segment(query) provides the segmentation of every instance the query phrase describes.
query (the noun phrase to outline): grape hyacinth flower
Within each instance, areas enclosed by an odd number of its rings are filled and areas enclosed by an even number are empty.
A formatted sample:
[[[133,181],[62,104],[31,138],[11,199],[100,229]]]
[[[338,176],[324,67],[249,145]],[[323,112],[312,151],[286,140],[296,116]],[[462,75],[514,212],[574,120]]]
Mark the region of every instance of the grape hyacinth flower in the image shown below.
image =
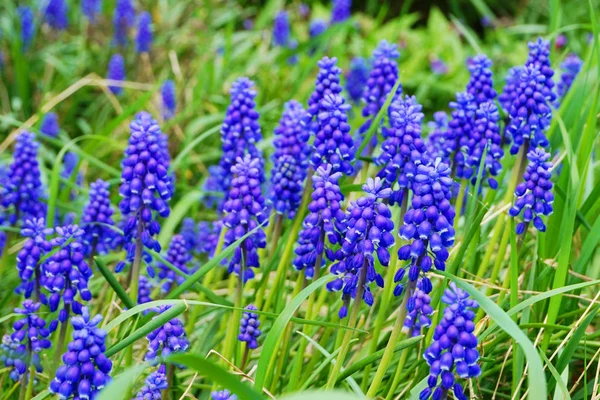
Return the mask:
[[[166,80],[161,88],[162,106],[163,119],[166,120],[172,119],[175,114],[176,110],[176,96],[175,83],[171,80]]]
[[[430,327],[432,322],[431,317],[433,314],[433,309],[430,304],[431,300],[429,294],[423,291],[423,280],[418,280],[413,295],[408,299],[409,305],[407,302],[407,313],[403,325],[404,330],[411,334],[412,338],[421,334],[422,329]]]
[[[166,260],[185,274],[189,274],[188,264],[191,260],[192,256],[187,247],[186,242],[182,235],[178,234],[172,237],[167,254]],[[168,293],[171,289],[174,283],[180,284],[184,282],[185,278],[184,276],[178,274],[169,267],[161,262],[159,262],[157,266],[157,274],[152,267],[148,267],[148,273],[150,277],[158,276],[159,281],[163,282],[162,287],[163,292]]]
[[[583,61],[575,54],[569,54],[561,65],[560,67],[562,72],[557,87],[558,96],[557,103],[564,98],[583,66]]]
[[[234,176],[228,195],[223,207],[225,214],[223,224],[228,228],[224,238],[224,247],[227,247],[266,221],[268,217],[265,206],[265,202],[261,192],[260,179],[262,172],[259,159],[246,155],[243,159],[238,157],[236,165],[232,167],[231,171]],[[245,282],[255,276],[253,268],[260,268],[257,248],[266,248],[266,236],[262,228],[244,240],[240,246],[236,248],[228,267],[229,274],[235,272]]]
[[[349,71],[345,74],[346,82],[346,91],[348,94],[350,99],[353,103],[358,104],[362,100],[362,96],[370,73],[370,65],[363,57],[356,57],[351,60]]]
[[[133,400],[161,400],[163,391],[168,389],[168,383],[166,371],[166,366],[163,364],[161,364],[156,371],[152,372],[145,380],[145,385],[137,393]]]
[[[8,221],[11,225],[15,225],[30,218],[44,218],[46,214],[46,204],[41,201],[44,189],[41,180],[40,171],[37,157],[39,144],[35,139],[35,134],[28,131],[22,131],[16,138],[16,143],[13,155],[13,161],[10,166],[7,176],[4,180],[0,190],[1,205],[6,209],[6,216]]]
[[[520,77],[524,67],[519,66],[515,66],[517,67],[510,68],[506,77],[505,85],[502,93],[497,97],[501,105],[503,110],[507,113],[509,113],[513,102],[515,100],[520,81]]]
[[[310,22],[309,27],[309,34],[310,38],[314,38],[320,35],[326,31],[328,27],[328,22],[322,19],[315,19]]]
[[[421,135],[421,125],[423,117],[422,106],[416,102],[414,97],[406,96],[404,99],[400,98],[393,102],[389,112],[391,129],[384,128],[383,133],[385,139],[382,145],[382,154],[375,161],[376,165],[383,167],[378,176],[384,181],[384,187],[391,188],[390,204],[401,203],[408,194],[407,190],[412,190],[414,177],[418,166],[426,162],[426,147]]]
[[[290,155],[283,155],[276,160],[272,171],[271,182],[268,201],[273,207],[277,214],[293,219],[297,210],[301,203],[303,190],[303,184],[306,177],[306,168],[300,164],[299,160]]]
[[[17,11],[19,16],[20,28],[20,37],[22,46],[24,50],[28,49],[32,43],[35,32],[34,14],[31,8],[27,6],[18,6]]]
[[[257,339],[261,334],[260,328],[260,323],[258,314],[253,312],[258,309],[253,305],[248,305],[245,310],[243,314],[242,318],[240,322],[240,332],[238,336],[238,341],[246,342],[249,349],[254,349],[258,347]]]
[[[469,179],[469,171],[466,167],[466,162],[468,150],[468,140],[473,134],[474,125],[476,117],[475,113],[477,108],[473,96],[468,92],[463,92],[456,95],[456,101],[450,102],[450,106],[453,110],[451,114],[452,117],[448,124],[447,136],[445,142],[445,158],[452,159],[453,168],[455,172],[455,176],[460,179]]]
[[[21,376],[26,373],[29,366],[34,367],[39,374],[43,369],[40,360],[40,353],[45,350],[51,348],[51,343],[48,339],[50,332],[46,327],[46,322],[36,314],[39,312],[40,304],[28,299],[23,302],[21,307],[15,308],[14,312],[23,317],[13,323],[13,332],[7,340],[7,346],[12,350],[11,355],[4,360],[5,367],[11,368],[10,377],[17,382]]]
[[[105,385],[109,383],[111,379],[110,374],[112,363],[105,354],[106,348],[106,332],[98,326],[103,318],[99,314],[91,318],[88,309],[84,307],[80,316],[71,317],[71,323],[73,327],[73,339],[68,345],[67,350],[62,357],[63,364],[57,369],[55,378],[51,381],[49,389],[51,393],[57,394],[62,399],[86,399],[95,398]]]
[[[231,88],[231,101],[221,128],[223,154],[220,160],[218,169],[214,168],[210,170],[211,174],[206,183],[206,188],[216,189],[225,195],[230,189],[232,177],[232,169],[238,157],[244,158],[248,154],[259,159],[262,167],[262,155],[255,145],[262,139],[261,128],[258,122],[259,114],[256,110],[255,98],[257,94],[253,88],[254,83],[246,77],[236,79]],[[260,176],[261,182],[264,182],[264,177]],[[224,200],[221,200],[219,210]]]
[[[85,232],[76,225],[55,228],[56,237],[52,240],[51,245],[62,248],[52,255],[42,267],[42,271],[44,275],[43,285],[50,294],[48,298],[48,305],[51,312],[58,310],[62,301],[62,306],[58,315],[58,319],[62,324],[67,320],[72,310],[76,314],[81,314],[83,305],[76,299],[77,293],[84,302],[91,301],[92,295],[88,288],[88,283],[92,275],[92,271],[84,258],[82,238]]]
[[[362,111],[362,116],[368,118],[359,130],[359,134],[364,135],[369,129],[373,119],[379,112],[383,106],[394,86],[399,78],[397,59],[400,55],[396,45],[382,40],[373,53],[373,66],[369,74],[363,94],[363,101],[365,105]],[[402,89],[401,84],[394,95],[394,99],[401,95]],[[371,146],[375,146],[377,142],[376,134],[372,140]]]
[[[45,8],[43,11],[43,18],[46,23],[51,27],[58,30],[63,30],[67,28],[68,24],[68,6],[65,0],[48,0],[44,2]]]
[[[110,228],[114,226],[113,216],[114,211],[110,201],[109,183],[99,179],[90,184],[89,196],[89,200],[83,212],[81,219],[81,227],[84,231],[83,239],[85,256],[90,257],[96,254],[107,254],[112,247],[112,243],[117,232]]]
[[[308,101],[308,106],[307,113],[302,121],[304,125],[308,127],[311,133],[316,133],[319,129],[319,125],[317,117],[321,110],[320,106],[321,102],[327,94],[338,95],[342,92],[342,87],[340,83],[341,68],[336,65],[337,58],[324,57],[318,62],[319,70],[316,80],[315,88]]]
[[[57,114],[53,112],[48,112],[50,113],[45,114],[42,120],[40,127],[40,133],[49,137],[56,138],[59,134],[60,129]]]
[[[308,143],[310,135],[301,122],[305,116],[306,112],[300,103],[294,100],[290,100],[284,104],[284,110],[278,125],[275,129],[273,142],[274,152],[272,156],[273,162],[284,156],[292,156],[297,159],[300,165],[307,167],[308,163],[308,159],[312,150]]]
[[[448,165],[450,160],[445,160],[446,156],[446,142],[449,118],[445,111],[439,111],[434,113],[433,117],[433,121],[428,122],[429,134],[427,144],[427,152],[432,159],[439,157],[443,159]]]
[[[223,225],[221,221],[214,221],[210,223],[203,221],[198,224],[198,244],[197,249],[199,254],[206,254],[210,258],[213,256],[218,244],[219,239]]]
[[[81,12],[87,19],[91,23],[95,23],[97,17],[101,12],[102,0],[82,0],[81,5]]]
[[[524,181],[517,186],[515,190],[515,201],[509,212],[509,216],[516,217],[522,213],[524,222],[519,223],[516,228],[517,234],[523,234],[531,220],[536,229],[541,232],[546,232],[546,227],[541,216],[552,214],[553,210],[552,204],[554,199],[552,191],[553,184],[551,180],[552,170],[552,162],[548,161],[551,155],[541,148],[537,148],[529,151],[527,155],[529,163],[523,177]]]
[[[135,22],[135,9],[132,0],[117,0],[115,7],[113,16],[114,36],[113,42],[118,46],[122,47],[127,46],[129,33]]]
[[[123,57],[119,54],[114,54],[111,58],[108,65],[107,79],[115,81],[123,81],[125,78],[125,62]],[[120,86],[113,86],[109,85],[109,88],[112,93],[116,95],[120,95],[123,91],[123,88]]]
[[[22,293],[27,300],[34,292],[36,301],[46,302],[46,297],[41,291],[41,285],[45,278],[41,270],[40,260],[52,249],[52,243],[48,239],[48,235],[54,234],[54,229],[45,227],[45,221],[43,218],[37,219],[33,218],[24,221],[21,231],[21,235],[27,239],[23,247],[17,254],[17,268],[19,277],[21,280],[20,286],[16,289],[17,293]]]
[[[22,373],[26,371],[26,366],[23,360],[23,354],[19,350],[20,342],[12,339],[10,335],[6,334],[2,336],[2,341],[0,344],[0,362],[7,368],[11,369],[9,376],[13,381],[18,381]]]
[[[145,358],[146,361],[154,361],[159,357],[163,359],[174,353],[183,352],[188,348],[189,344],[182,321],[177,318],[173,318],[146,336],[149,343]],[[170,308],[170,306],[163,305],[154,310],[161,314]]]
[[[154,237],[160,230],[159,216],[165,219],[170,214],[169,201],[173,193],[173,187],[172,178],[168,173],[170,163],[165,135],[161,131],[157,123],[148,112],[138,113],[130,125],[131,134],[128,145],[124,153],[125,158],[122,162],[122,169],[120,192],[122,199],[118,205],[125,221],[124,233],[127,252],[127,261],[137,263],[141,261],[143,246],[158,252],[162,251],[160,245]],[[125,262],[120,262],[116,268],[117,273],[125,267]]]
[[[149,53],[151,48],[153,39],[152,24],[152,18],[149,12],[144,11],[138,16],[137,27],[137,31],[135,43],[136,45],[136,51],[139,53]]]
[[[440,58],[436,56],[431,56],[430,59],[430,68],[433,74],[438,75],[446,75],[448,72],[448,67],[446,63]]]
[[[432,344],[424,351],[424,357],[430,368],[430,374],[428,380],[428,387],[421,392],[419,398],[425,400],[430,398],[437,399],[443,399],[447,397],[447,393],[451,390],[457,400],[467,400],[462,384],[458,382],[458,378],[466,379],[479,377],[481,370],[479,364],[479,354],[477,350],[478,340],[474,333],[475,327],[474,321],[475,315],[474,309],[478,308],[477,302],[469,298],[469,294],[459,288],[452,282],[449,288],[445,290],[441,300],[447,305],[445,309],[443,318],[435,329]]]
[[[363,188],[366,194],[348,207],[347,228],[343,242],[340,260],[331,267],[331,273],[338,277],[327,284],[327,289],[334,292],[342,291],[343,304],[338,313],[339,317],[343,318],[347,315],[350,300],[363,301],[370,307],[374,301],[370,288],[370,283],[375,282],[379,287],[383,287],[384,282],[382,276],[376,272],[374,252],[381,265],[387,267],[390,260],[389,247],[393,246],[395,242],[392,232],[395,226],[391,218],[391,212],[386,204],[380,201],[389,197],[393,191],[389,188],[385,188],[380,178],[368,178]]]
[[[467,92],[471,94],[477,107],[486,102],[495,100],[497,94],[493,86],[493,81],[491,68],[492,66],[492,62],[485,54],[480,54],[468,60],[467,67],[471,75],[467,87]]]
[[[332,166],[334,172],[339,171],[346,175],[352,175],[354,171],[353,163],[355,154],[353,140],[350,134],[351,127],[348,123],[348,111],[351,105],[345,104],[345,100],[341,95],[326,94],[324,98],[319,105],[318,122],[319,128],[316,132],[313,145],[314,150],[311,156],[311,166],[315,171],[319,166],[328,164]]]
[[[534,148],[538,146],[547,147],[549,143],[545,135],[545,131],[549,128],[552,115],[552,110],[550,105],[554,97],[545,95],[547,92],[547,87],[545,86],[546,78],[535,65],[530,64],[524,68],[520,77],[519,85],[516,90],[516,96],[511,106],[509,115],[510,121],[506,129],[506,133],[512,139],[511,154],[516,154],[519,150],[526,142],[529,147]]]
[[[556,99],[556,94],[554,91],[554,83],[553,78],[554,72],[551,66],[550,57],[550,42],[539,37],[538,37],[537,41],[528,43],[529,51],[528,58],[525,65],[528,66],[532,63],[545,78],[541,92],[551,105]]]
[[[351,14],[351,10],[352,0],[332,0],[332,4],[331,23],[337,23],[342,22],[350,18]]]
[[[184,238],[185,244],[186,251],[191,253],[196,252],[200,244],[200,239],[198,230],[199,224],[197,226],[194,220],[188,217],[183,219],[180,231],[180,235]]]
[[[555,48],[560,50],[561,49],[565,47],[567,45],[568,41],[567,37],[563,34],[559,34],[555,39]]]
[[[407,267],[399,268],[394,277],[395,286],[394,295],[399,296],[406,290],[407,301],[406,306],[409,316],[414,310],[418,310],[418,314],[411,317],[412,321],[422,321],[421,316],[427,316],[428,309],[421,306],[429,304],[425,301],[417,301],[419,296],[418,289],[428,295],[431,291],[432,285],[427,275],[432,266],[439,270],[445,270],[445,264],[449,254],[448,250],[454,243],[454,230],[453,225],[455,213],[451,203],[453,181],[450,177],[451,169],[438,158],[426,165],[419,165],[414,179],[413,192],[411,207],[404,216],[404,224],[399,230],[400,237],[411,243],[399,248],[398,255],[399,260],[411,260]],[[406,285],[401,282],[406,274],[408,268],[408,281]],[[414,323],[407,326],[414,330],[416,326]]]
[[[332,247],[342,244],[343,236],[345,229],[346,216],[341,207],[343,197],[337,181],[342,176],[341,172],[333,172],[332,165],[326,165],[318,168],[312,178],[313,190],[311,197],[311,201],[308,206],[309,213],[305,218],[298,239],[298,243],[295,251],[296,255],[293,264],[296,270],[303,271],[306,278],[319,277],[319,271],[324,262],[324,255],[331,261],[337,260],[339,254]]]
[[[273,41],[276,46],[284,47],[289,44],[290,36],[290,27],[289,16],[286,11],[279,11],[275,17],[273,29]]]
[[[140,274],[139,278],[138,299],[138,304],[148,303],[152,301],[151,295],[154,285],[146,276]]]
[[[231,394],[229,390],[222,390],[220,391],[212,391],[211,396],[212,400],[237,400],[237,396],[233,394]]]

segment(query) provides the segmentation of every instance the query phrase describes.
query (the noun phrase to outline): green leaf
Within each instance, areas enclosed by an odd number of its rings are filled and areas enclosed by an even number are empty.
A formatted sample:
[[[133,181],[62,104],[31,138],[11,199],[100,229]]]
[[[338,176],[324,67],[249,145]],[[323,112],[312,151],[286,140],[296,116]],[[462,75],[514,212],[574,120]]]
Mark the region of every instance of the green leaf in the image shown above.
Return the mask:
[[[128,396],[133,385],[146,368],[151,365],[147,363],[143,363],[127,369],[112,380],[99,394],[96,400],[105,400],[124,399]]]
[[[311,293],[322,286],[327,282],[331,280],[331,276],[324,276],[315,281],[305,288],[295,297],[289,302],[274,323],[270,331],[265,340],[258,363],[255,382],[255,388],[263,388],[268,369],[275,357],[277,353],[276,349],[279,339],[283,337],[283,332],[287,324],[300,306],[308,297]]]
[[[105,264],[100,257],[94,257],[94,260],[98,268],[105,279],[126,307],[130,309],[136,305],[127,294],[125,290],[119,283],[115,277]]]
[[[218,365],[199,356],[190,354],[177,354],[169,357],[166,361],[178,365],[183,365],[198,372],[201,375],[209,379],[223,388],[227,389],[238,396],[238,398],[246,400],[263,400],[263,396],[248,385],[240,381],[239,378],[229,373]]]
[[[280,398],[282,400],[363,400],[367,398],[364,396],[358,396],[358,395],[340,391],[306,391],[304,392],[296,393],[285,396]]]
[[[197,137],[185,146],[177,155],[171,164],[171,170],[176,171],[187,155],[191,151],[199,144],[207,138],[212,135],[218,132],[222,128],[218,125],[211,128]]]
[[[453,281],[461,288],[469,293],[474,300],[478,302],[480,306],[487,314],[494,321],[510,336],[518,343],[527,358],[529,370],[527,374],[529,387],[528,398],[533,400],[546,399],[547,395],[546,381],[542,362],[536,348],[527,336],[510,317],[507,313],[491,300],[480,292],[473,286],[454,276],[443,271],[436,271],[440,274]]]

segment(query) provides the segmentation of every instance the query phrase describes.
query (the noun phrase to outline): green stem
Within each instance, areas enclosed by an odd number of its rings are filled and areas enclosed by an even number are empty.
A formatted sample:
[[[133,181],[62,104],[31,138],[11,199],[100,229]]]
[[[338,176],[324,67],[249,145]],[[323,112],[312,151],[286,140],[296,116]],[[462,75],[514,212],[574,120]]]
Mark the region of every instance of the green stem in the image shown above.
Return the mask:
[[[461,182],[455,205],[456,216],[454,222],[454,228],[455,232],[458,232],[458,229],[460,217],[462,212],[462,208],[466,191],[467,181],[463,179]]]
[[[239,331],[239,326],[242,313],[243,301],[244,271],[245,273],[246,255],[245,244],[244,241],[241,245],[242,253],[242,259],[240,263],[240,267],[238,279],[238,284],[236,289],[235,302],[235,308],[233,312],[233,320],[228,329],[227,330],[225,345],[225,350],[223,354],[224,358],[234,364],[234,357],[237,340],[237,335]]]
[[[170,364],[167,367],[167,377],[168,387],[162,393],[162,400],[170,400],[171,398],[171,393],[173,385],[174,377],[174,365]]]
[[[134,258],[132,266],[130,298],[134,301],[132,302],[137,305],[138,301],[138,290],[140,269],[142,257],[143,245],[141,237],[143,232],[143,222],[140,216],[138,219],[137,234],[135,248]]]
[[[390,388],[386,397],[386,400],[391,399],[397,387],[400,382],[401,374],[404,369],[409,354],[408,349],[404,349],[401,354],[400,359],[397,366],[394,377],[391,384]]]
[[[64,308],[67,315],[67,319],[63,322],[61,322],[61,327],[59,333],[57,345],[55,349],[55,357],[54,362],[56,366],[60,366],[60,361],[63,353],[63,349],[67,333],[69,317],[70,313],[70,304],[65,304]]]
[[[340,372],[348,352],[353,333],[353,329],[348,329],[344,334],[340,352],[337,358],[328,380],[326,387],[328,390],[333,388],[337,380],[337,376]],[[356,292],[348,325],[351,328],[355,328],[358,317],[363,294],[367,270],[367,261],[366,258],[361,268],[360,275],[358,280]]]
[[[382,380],[386,372],[394,352],[396,344],[400,338],[406,317],[407,311],[406,307],[409,299],[416,285],[416,282],[409,282],[407,285],[403,300],[398,313],[393,329],[382,358],[367,394],[367,398],[374,398],[378,390]]]

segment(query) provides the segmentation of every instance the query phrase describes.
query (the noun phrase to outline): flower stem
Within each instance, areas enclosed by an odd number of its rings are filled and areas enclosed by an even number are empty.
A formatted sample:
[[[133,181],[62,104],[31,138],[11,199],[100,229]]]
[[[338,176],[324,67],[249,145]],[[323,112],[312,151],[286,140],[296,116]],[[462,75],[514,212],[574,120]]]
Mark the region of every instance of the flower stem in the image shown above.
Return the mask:
[[[395,350],[396,343],[400,338],[406,317],[407,313],[407,305],[408,301],[417,283],[410,281],[407,285],[404,295],[391,335],[389,339],[384,353],[370,387],[367,393],[367,397],[374,398],[377,392],[388,367]]]
[[[167,366],[167,380],[168,386],[162,393],[162,400],[168,400],[171,398],[171,394],[174,378],[174,365],[171,364]]]
[[[134,303],[134,304],[138,304],[138,293],[139,277],[142,255],[143,245],[141,237],[143,230],[143,222],[140,217],[138,217],[137,234],[135,245],[135,249],[134,258],[132,266],[131,282],[130,289],[130,296]]]
[[[408,349],[404,349],[401,354],[391,385],[387,394],[386,399],[387,400],[391,399],[399,383],[400,383],[401,373],[403,370],[407,360],[409,354]]]
[[[341,370],[348,352],[353,333],[353,329],[347,329],[344,335],[341,348],[328,380],[326,387],[326,389],[331,389],[334,387],[337,377]],[[362,265],[358,282],[356,292],[348,325],[349,328],[354,328],[357,321],[365,285],[367,269],[368,266],[366,258]]]
[[[62,355],[68,327],[70,311],[70,304],[65,304],[64,308],[66,312],[67,316],[66,320],[63,322],[61,322],[61,327],[59,333],[57,344],[55,352],[55,357],[54,361],[56,367],[58,368]]]
[[[246,256],[245,242],[242,242],[241,246],[242,256],[240,263],[240,267],[238,275],[238,282],[235,297],[235,307],[232,318],[233,319],[232,324],[229,324],[227,331],[225,345],[225,350],[223,354],[224,358],[233,364],[235,351],[237,340],[237,334],[239,331],[239,326],[242,313],[243,301],[244,275],[247,255]]]
[[[454,229],[456,233],[458,230],[459,222],[462,211],[462,209],[466,192],[467,182],[466,180],[462,179],[461,182],[456,200],[455,206],[456,216],[454,222]]]

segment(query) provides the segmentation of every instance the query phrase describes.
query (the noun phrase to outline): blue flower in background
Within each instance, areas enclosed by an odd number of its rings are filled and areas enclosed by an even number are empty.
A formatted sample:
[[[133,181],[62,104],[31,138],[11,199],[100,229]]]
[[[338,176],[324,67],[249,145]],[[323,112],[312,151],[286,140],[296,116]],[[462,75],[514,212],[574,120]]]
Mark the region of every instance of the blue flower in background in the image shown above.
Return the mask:
[[[166,366],[163,364],[161,364],[156,371],[152,372],[145,380],[145,385],[137,393],[134,400],[158,400],[162,399],[162,394],[164,390],[168,389],[168,382],[166,372]]]
[[[171,80],[166,80],[162,86],[161,89],[162,105],[163,119],[167,120],[171,119],[175,115],[176,109],[176,92],[175,83]]]
[[[81,11],[83,15],[87,18],[90,23],[94,23],[101,12],[102,0],[81,0]]]
[[[527,155],[529,163],[523,177],[523,181],[515,188],[515,201],[509,212],[509,216],[516,217],[522,213],[524,222],[518,224],[516,230],[518,234],[522,234],[526,229],[528,224],[532,221],[535,228],[542,232],[546,232],[546,227],[541,217],[550,215],[553,211],[552,204],[554,200],[554,196],[552,190],[553,185],[551,180],[552,170],[552,164],[549,160],[550,154],[540,147],[529,151]]]
[[[274,21],[273,32],[273,41],[276,46],[284,47],[289,44],[291,28],[290,29],[289,14],[285,11],[279,11],[275,17]]]
[[[222,221],[214,221],[210,223],[205,221],[198,222],[198,243],[197,250],[199,254],[205,254],[209,257],[213,256],[217,246],[221,232],[223,226]]]
[[[34,14],[31,8],[27,6],[18,6],[17,11],[19,16],[20,30],[20,35],[22,46],[24,50],[28,49],[32,42],[35,33],[35,29]]]
[[[231,182],[231,187],[223,207],[225,214],[223,223],[228,229],[225,235],[224,246],[227,247],[266,221],[268,217],[260,186],[262,171],[262,167],[259,159],[247,155],[243,158],[237,158],[237,164],[232,167],[231,172],[234,177]],[[244,240],[240,246],[236,248],[230,261],[228,271],[240,275],[244,282],[255,277],[253,269],[260,267],[257,249],[266,247],[266,235],[261,227],[256,232]]]
[[[43,9],[43,18],[46,23],[51,27],[58,30],[63,30],[67,28],[68,24],[68,6],[66,0],[46,0],[42,3],[46,6]]]
[[[564,98],[576,78],[581,70],[583,66],[583,61],[575,54],[569,54],[564,61],[560,66],[562,72],[557,87],[558,96],[557,103]]]
[[[125,62],[123,57],[119,54],[114,54],[109,61],[108,67],[107,78],[108,80],[119,81],[123,81],[125,78]],[[116,95],[120,95],[123,91],[123,88],[120,86],[113,86],[109,85],[110,91]]]
[[[322,19],[315,19],[310,22],[309,27],[309,35],[312,39],[320,35],[326,31],[328,27],[328,22]]]
[[[386,204],[380,201],[389,197],[393,191],[389,188],[385,188],[380,178],[368,178],[363,188],[366,194],[348,207],[347,228],[342,246],[341,256],[338,262],[331,266],[331,273],[338,277],[327,284],[327,289],[331,291],[342,291],[343,304],[338,314],[341,319],[347,315],[350,299],[362,300],[369,306],[373,305],[374,300],[370,288],[370,283],[375,282],[379,287],[383,287],[384,282],[382,277],[375,269],[375,253],[381,265],[387,267],[390,260],[388,248],[394,245],[395,241],[392,232],[395,226],[391,218],[391,212]],[[358,295],[362,299],[355,299]]]
[[[237,400],[237,396],[233,394],[231,394],[229,390],[222,390],[220,391],[212,391],[211,396],[212,400]]]
[[[477,349],[478,341],[475,335],[475,314],[474,309],[478,308],[477,302],[469,298],[468,293],[458,288],[452,281],[449,288],[445,290],[441,300],[446,305],[443,318],[435,329],[432,344],[424,351],[424,357],[430,368],[430,374],[427,381],[429,386],[420,393],[419,399],[425,400],[430,398],[437,399],[444,398],[451,389],[456,400],[467,400],[463,387],[457,378],[467,379],[478,377],[482,371],[478,365],[479,355]]]
[[[35,139],[35,134],[28,131],[23,131],[16,138],[16,143],[13,155],[13,161],[10,165],[8,173],[0,188],[0,194],[1,204],[5,211],[5,216],[8,222],[12,225],[16,225],[30,218],[45,218],[47,205],[42,200],[45,190],[42,184],[38,160],[37,159],[39,144]]]
[[[361,101],[371,68],[367,60],[361,57],[356,57],[351,60],[349,71],[345,74],[346,82],[346,91],[348,94],[350,99],[353,103],[357,104]]]
[[[508,114],[517,94],[517,89],[520,83],[520,77],[524,67],[517,66],[509,69],[507,74],[504,88],[502,93],[498,96],[498,100],[500,103],[504,111]]]
[[[87,257],[97,254],[106,254],[111,250],[114,237],[119,234],[110,228],[114,226],[113,216],[114,210],[110,202],[109,184],[100,179],[90,184],[89,196],[89,200],[84,209],[81,220],[81,226],[84,231],[83,242],[85,246],[85,253]]]
[[[140,274],[139,278],[138,295],[138,304],[141,304],[151,302],[152,300],[151,296],[154,286],[153,282],[149,280],[146,276]]]
[[[40,133],[47,136],[55,138],[59,135],[60,128],[57,114],[53,112],[48,112],[50,113],[45,114],[42,120],[40,128]]]
[[[116,45],[123,47],[127,45],[129,40],[129,32],[134,25],[135,21],[135,9],[132,0],[117,0],[115,7],[113,16],[114,38],[113,40]]]
[[[183,236],[179,234],[177,234],[172,237],[166,257],[165,257],[168,262],[185,274],[189,274],[188,264],[192,258],[191,254],[188,250],[186,242]],[[159,281],[163,282],[162,287],[163,292],[168,293],[172,288],[174,283],[181,284],[185,281],[185,277],[177,273],[168,266],[161,262],[158,262],[157,267],[157,274],[152,267],[149,267],[148,273],[151,277],[158,276]]]
[[[332,0],[332,5],[331,22],[334,23],[342,22],[350,18],[351,14],[351,10],[352,0]]]
[[[151,48],[153,39],[152,22],[152,18],[150,12],[143,12],[138,16],[137,25],[137,31],[135,43],[136,45],[136,50],[138,53],[149,52]]]
[[[521,74],[519,85],[516,90],[516,96],[511,106],[509,115],[510,120],[506,129],[506,133],[512,139],[511,154],[516,154],[525,143],[532,148],[539,146],[546,147],[550,144],[545,135],[546,130],[549,128],[552,116],[552,110],[550,105],[554,97],[545,95],[548,91],[546,85],[546,78],[535,65],[531,64],[524,68]]]
[[[430,68],[432,72],[436,75],[446,75],[448,72],[448,67],[446,63],[440,58],[436,56],[432,56],[431,58],[430,56]]]
[[[493,86],[493,81],[491,68],[492,66],[492,61],[483,53],[468,60],[467,67],[471,75],[467,86],[467,90],[473,97],[477,107],[486,102],[495,100],[497,94]]]
[[[342,176],[341,172],[333,172],[332,165],[326,165],[318,168],[312,178],[313,186],[312,199],[308,206],[309,213],[305,218],[298,239],[298,243],[295,251],[296,255],[293,264],[296,270],[303,271],[307,279],[312,279],[324,263],[324,255],[331,261],[337,260],[339,254],[333,248],[337,245],[341,245],[345,228],[346,216],[341,207],[343,197],[338,184],[338,180]]]
[[[238,336],[238,341],[246,342],[249,349],[254,349],[258,347],[257,339],[261,334],[259,317],[257,313],[253,313],[258,309],[253,305],[248,305],[245,310],[243,314],[242,318],[240,322],[240,332]]]
[[[68,345],[68,349],[62,357],[63,364],[57,369],[55,378],[50,383],[50,392],[56,394],[61,398],[67,399],[72,397],[76,399],[96,398],[98,394],[111,380],[110,374],[112,363],[105,354],[106,348],[106,332],[98,326],[103,318],[99,314],[90,319],[89,310],[84,306],[81,316],[75,316],[70,320],[73,327],[73,339]]]

